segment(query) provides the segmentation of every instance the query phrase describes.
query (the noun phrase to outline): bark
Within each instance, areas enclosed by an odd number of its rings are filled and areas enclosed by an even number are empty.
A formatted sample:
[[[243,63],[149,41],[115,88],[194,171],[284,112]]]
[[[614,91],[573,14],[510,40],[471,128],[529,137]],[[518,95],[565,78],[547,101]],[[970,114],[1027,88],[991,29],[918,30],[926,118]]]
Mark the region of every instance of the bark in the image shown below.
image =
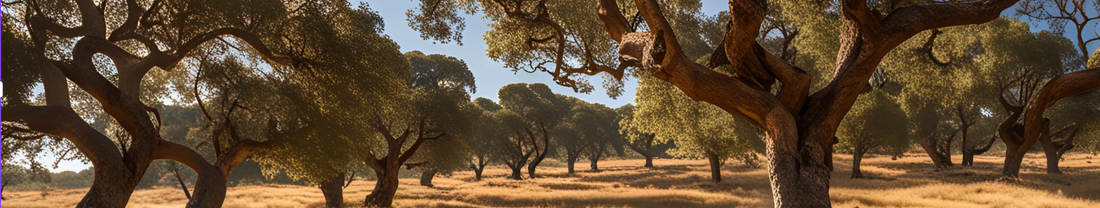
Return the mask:
[[[605,145],[601,145],[593,147],[592,152],[589,156],[590,163],[590,170],[593,171],[599,171],[599,167],[598,163],[602,158],[603,155],[606,150]]]
[[[851,178],[864,178],[864,175],[862,174],[861,167],[861,162],[865,153],[865,151],[857,150],[853,156],[852,173]]]
[[[434,188],[434,184],[432,182],[434,178],[437,174],[437,171],[434,169],[428,169],[430,170],[425,170],[422,174],[420,180],[420,185],[425,186],[430,188]]]
[[[568,155],[567,161],[568,173],[570,174],[574,174],[575,172],[575,164],[578,159],[576,156],[570,155],[569,157]]]
[[[522,167],[524,166],[518,166],[514,167],[511,167],[512,173],[510,177],[510,179],[519,180],[523,180],[522,173]]]
[[[644,167],[648,168],[652,168],[654,167],[653,162],[653,157],[650,155],[646,155],[645,158],[645,163]]]
[[[1071,150],[1074,146],[1073,141],[1076,136],[1079,129],[1076,124],[1072,124],[1065,127],[1049,136],[1043,136],[1039,139],[1046,155],[1047,163],[1047,172],[1050,174],[1062,174],[1059,168],[1059,162],[1066,151]]]
[[[1050,139],[1040,139],[1040,143],[1044,150],[1046,160],[1047,170],[1047,174],[1063,174],[1058,167],[1061,156],[1058,152],[1058,149],[1053,143]]]
[[[320,183],[319,187],[323,193],[326,203],[326,208],[341,208],[345,207],[344,202],[344,197],[343,193],[344,183],[346,179],[346,174],[342,173],[330,178],[324,182]]]
[[[401,166],[405,165],[416,153],[425,142],[439,139],[448,135],[442,131],[428,128],[427,123],[427,117],[423,117],[415,124],[416,128],[407,129],[399,134],[394,134],[396,131],[389,126],[379,117],[374,120],[374,127],[380,133],[387,143],[387,151],[385,156],[378,160],[373,153],[363,160],[369,168],[374,170],[378,178],[375,189],[365,198],[365,205],[368,207],[392,207],[392,203],[399,185],[399,174]],[[411,137],[413,143],[405,149],[405,147]],[[429,132],[439,132],[433,134],[436,136],[428,136]],[[411,134],[416,133],[414,138]]]
[[[483,167],[481,168],[475,169],[475,177],[476,181],[481,181],[482,179],[482,177],[484,169]]]
[[[392,207],[392,203],[398,189],[399,181],[398,173],[399,168],[394,168],[390,169],[385,169],[385,171],[375,171],[378,177],[376,185],[372,192],[366,196],[366,207],[374,207],[387,208]]]
[[[638,153],[644,157],[646,161],[644,167],[649,168],[653,168],[653,144],[655,141],[655,135],[651,134],[644,134],[641,142],[637,142],[641,144],[636,144],[633,142],[627,146],[632,150]]]
[[[538,147],[538,142],[534,142],[536,145],[535,158],[527,165],[529,176],[532,179],[537,177],[536,172],[537,168],[546,157],[550,148],[550,138],[548,130],[545,128],[543,128],[542,133],[542,145]]]
[[[481,181],[482,179],[482,174],[485,168],[488,164],[488,160],[483,156],[478,156],[478,157],[475,162],[475,164],[472,164],[471,167],[475,173],[475,177],[476,181]]]
[[[712,179],[713,182],[717,183],[722,181],[721,171],[722,165],[722,161],[720,157],[716,154],[711,152],[707,152],[706,154],[709,162]]]
[[[173,165],[173,172],[182,190],[185,194],[186,198],[189,200],[193,198],[179,171],[179,169],[174,163]]]

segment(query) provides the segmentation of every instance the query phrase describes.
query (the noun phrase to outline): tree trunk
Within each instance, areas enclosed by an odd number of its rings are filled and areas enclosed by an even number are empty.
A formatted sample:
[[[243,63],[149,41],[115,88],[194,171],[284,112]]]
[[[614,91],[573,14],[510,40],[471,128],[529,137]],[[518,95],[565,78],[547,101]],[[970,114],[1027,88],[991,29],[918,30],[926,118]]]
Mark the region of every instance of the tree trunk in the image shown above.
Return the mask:
[[[652,168],[654,167],[653,162],[653,157],[649,155],[646,155],[645,158],[645,165],[644,167],[648,168]]]
[[[593,157],[588,157],[588,161],[592,162],[592,164],[590,167],[592,168],[592,172],[599,172],[599,156],[600,158],[603,154],[603,151],[598,151],[602,153],[596,153],[598,154],[591,156]]]
[[[972,167],[973,165],[974,155],[975,155],[968,147],[967,149],[964,145],[962,164],[962,166],[967,167]]]
[[[1047,174],[1062,174],[1059,168],[1059,163],[1061,156],[1059,153],[1059,148],[1055,146],[1049,136],[1050,135],[1044,135],[1039,142],[1043,148],[1045,153],[1047,164]]]
[[[420,185],[425,186],[430,188],[434,188],[434,184],[432,182],[437,172],[435,169],[428,169],[430,170],[425,170],[422,174],[420,180]]]
[[[721,173],[721,167],[722,165],[721,160],[717,154],[708,151],[706,154],[707,154],[708,159],[710,166],[712,178],[712,181],[716,183],[721,182],[722,178]]]
[[[1017,148],[1011,148],[1012,145],[1008,145],[1009,147],[1006,151],[1005,156],[1005,160],[1003,170],[1003,175],[1011,177],[1018,177],[1020,170],[1022,162],[1023,154],[1018,154],[1015,150]]]
[[[384,171],[376,171],[376,173],[378,180],[374,189],[370,194],[366,196],[366,207],[374,207],[387,208],[392,207],[392,203],[399,185],[398,168],[392,168]]]
[[[476,181],[480,181],[482,180],[482,176],[484,169],[485,165],[483,164],[474,164],[472,167],[473,170],[475,174],[475,179]]]
[[[522,173],[522,167],[524,166],[518,166],[514,167],[511,167],[512,173],[510,177],[510,179],[519,180],[523,180]]]
[[[573,156],[568,156],[567,161],[568,170],[568,174],[575,174],[575,163],[577,159],[577,157]]]
[[[864,177],[861,170],[861,162],[865,152],[861,150],[857,150],[853,155],[852,172],[851,178],[854,178],[859,179],[864,178]]]
[[[193,193],[193,198],[188,203],[187,207],[190,208],[222,207],[227,191],[227,177],[219,168],[205,168],[197,171],[199,175],[195,185],[195,189]]]
[[[345,207],[344,202],[343,190],[346,174],[342,173],[330,178],[326,181],[319,184],[319,188],[320,188],[324,196],[326,203],[326,208],[341,208]]]

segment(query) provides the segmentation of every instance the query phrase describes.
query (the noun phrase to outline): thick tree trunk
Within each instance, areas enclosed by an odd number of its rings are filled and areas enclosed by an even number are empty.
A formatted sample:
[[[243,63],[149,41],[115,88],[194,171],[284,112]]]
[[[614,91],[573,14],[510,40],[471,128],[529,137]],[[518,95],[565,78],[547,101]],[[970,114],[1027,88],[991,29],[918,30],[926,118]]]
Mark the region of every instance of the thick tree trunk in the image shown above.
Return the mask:
[[[575,174],[575,165],[576,161],[578,158],[574,156],[570,156],[567,158],[568,174]]]
[[[425,186],[430,188],[434,188],[434,184],[432,182],[437,173],[438,172],[434,169],[428,169],[430,170],[425,170],[422,174],[420,180],[420,185]]]
[[[853,155],[852,164],[852,173],[851,178],[864,178],[864,175],[862,174],[861,167],[861,162],[865,152],[861,150],[857,150]]]
[[[392,207],[392,203],[398,189],[399,183],[398,168],[392,168],[392,170],[381,171],[375,171],[378,178],[375,188],[370,194],[366,196],[366,207],[374,207],[387,208]]]
[[[1016,152],[1014,148],[1010,148],[1006,152],[1005,156],[1005,160],[1003,170],[1003,175],[1013,177],[1018,177],[1022,163],[1022,159],[1023,155]]]
[[[208,168],[201,170],[197,170],[199,175],[195,185],[195,189],[193,197],[189,202],[187,206],[189,208],[198,208],[221,207],[225,199],[227,188],[227,182],[226,175],[220,169],[214,168]]]
[[[511,167],[512,173],[510,177],[510,179],[517,180],[523,180],[522,173],[522,167],[524,166],[518,166],[514,167]]]
[[[472,168],[475,174],[475,179],[476,181],[480,181],[482,180],[482,176],[485,166],[485,164],[483,163],[478,163],[480,164],[476,164],[472,165]]]
[[[648,168],[652,168],[654,167],[653,162],[653,157],[649,155],[646,155],[645,158],[645,163],[644,167]]]
[[[1042,136],[1046,138],[1040,138],[1039,141],[1044,150],[1046,158],[1047,163],[1047,174],[1062,174],[1059,168],[1059,163],[1061,156],[1059,153],[1059,148],[1054,145],[1049,136]]]
[[[716,183],[721,182],[722,178],[721,173],[721,168],[722,164],[721,159],[717,154],[710,152],[706,152],[710,167],[712,177],[712,181]]]
[[[595,155],[594,155],[589,158],[590,162],[590,170],[594,172],[598,172],[599,171],[599,167],[598,163],[601,158],[602,153],[599,154]]]
[[[346,174],[338,174],[338,175],[328,179],[328,180],[319,184],[319,188],[320,188],[324,196],[326,203],[326,208],[341,208],[345,207],[344,203],[344,199],[343,190]]]
[[[964,148],[962,163],[962,166],[967,167],[971,167],[973,166],[974,154],[975,156],[974,152],[970,151],[969,148],[965,148],[965,145]]]

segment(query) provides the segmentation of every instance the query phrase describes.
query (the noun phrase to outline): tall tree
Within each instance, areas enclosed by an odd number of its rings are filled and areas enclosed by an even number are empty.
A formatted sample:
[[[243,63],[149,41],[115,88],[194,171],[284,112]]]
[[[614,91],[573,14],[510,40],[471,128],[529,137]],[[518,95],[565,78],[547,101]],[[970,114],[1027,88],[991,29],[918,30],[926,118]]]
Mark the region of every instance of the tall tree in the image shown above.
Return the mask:
[[[904,154],[910,145],[908,138],[908,119],[898,103],[883,92],[876,90],[862,96],[842,123],[838,132],[839,143],[837,147],[839,151],[853,154],[852,178],[864,178],[860,167],[863,157],[870,152],[880,152],[892,155]]]
[[[529,177],[534,178],[537,166],[548,156],[553,144],[551,131],[565,119],[571,106],[563,96],[555,94],[545,84],[507,84],[499,90],[500,104],[505,108],[519,115],[521,120],[520,126],[523,127],[516,134],[521,137],[528,140],[527,144],[533,145],[533,157],[527,166]]]
[[[591,104],[594,111],[595,121],[590,123],[584,124],[594,128],[591,136],[592,148],[587,149],[587,157],[590,162],[590,167],[592,171],[599,171],[599,167],[598,162],[606,157],[612,156],[613,153],[621,156],[625,154],[625,143],[619,133],[618,116],[614,110],[602,104]]]
[[[386,110],[369,118],[377,134],[362,138],[363,142],[383,144],[365,149],[364,161],[374,172],[378,180],[372,193],[366,196],[365,205],[373,207],[390,207],[399,185],[399,177],[401,166],[422,166],[432,176],[432,171],[451,171],[465,165],[466,150],[463,139],[470,138],[470,121],[474,107],[470,102],[469,93],[476,90],[474,77],[464,62],[455,58],[442,55],[426,55],[418,51],[405,53],[408,62],[411,66],[411,75],[408,79],[408,90],[396,96],[397,101],[386,106]]]

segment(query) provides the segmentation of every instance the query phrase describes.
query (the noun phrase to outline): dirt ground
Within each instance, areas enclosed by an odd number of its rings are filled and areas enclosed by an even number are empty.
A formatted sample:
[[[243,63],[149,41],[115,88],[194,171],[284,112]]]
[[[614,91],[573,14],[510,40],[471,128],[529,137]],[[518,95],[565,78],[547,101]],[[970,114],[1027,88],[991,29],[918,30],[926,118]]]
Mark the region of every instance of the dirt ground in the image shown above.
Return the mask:
[[[546,167],[539,170],[542,178],[520,181],[504,179],[509,172],[499,167],[487,170],[485,181],[474,182],[472,172],[462,172],[436,178],[434,188],[419,186],[417,179],[403,179],[395,204],[399,207],[771,207],[773,203],[765,170],[730,162],[723,170],[723,183],[710,182],[706,160],[656,160],[656,169],[642,168],[643,160],[614,160],[600,163],[601,171],[567,175],[565,167]],[[935,171],[926,156],[915,154],[896,160],[886,157],[871,157],[864,160],[863,172],[870,179],[850,179],[851,156],[837,154],[832,181],[831,196],[835,207],[1100,207],[1100,157],[1082,154],[1069,155],[1061,164],[1066,175],[1046,175],[1043,154],[1034,152],[1026,158],[1020,181],[999,181],[1002,158],[994,156],[978,156],[974,167],[957,167],[944,171]],[[226,208],[321,207],[323,198],[318,188],[295,186],[250,186],[230,188],[225,204]],[[4,194],[3,207],[74,207],[87,190],[61,190],[48,192],[17,192]],[[128,207],[142,208],[182,207],[187,201],[178,187],[136,191]],[[357,181],[344,191],[348,206],[359,206],[372,187],[374,182]],[[587,162],[577,168],[587,171]]]

